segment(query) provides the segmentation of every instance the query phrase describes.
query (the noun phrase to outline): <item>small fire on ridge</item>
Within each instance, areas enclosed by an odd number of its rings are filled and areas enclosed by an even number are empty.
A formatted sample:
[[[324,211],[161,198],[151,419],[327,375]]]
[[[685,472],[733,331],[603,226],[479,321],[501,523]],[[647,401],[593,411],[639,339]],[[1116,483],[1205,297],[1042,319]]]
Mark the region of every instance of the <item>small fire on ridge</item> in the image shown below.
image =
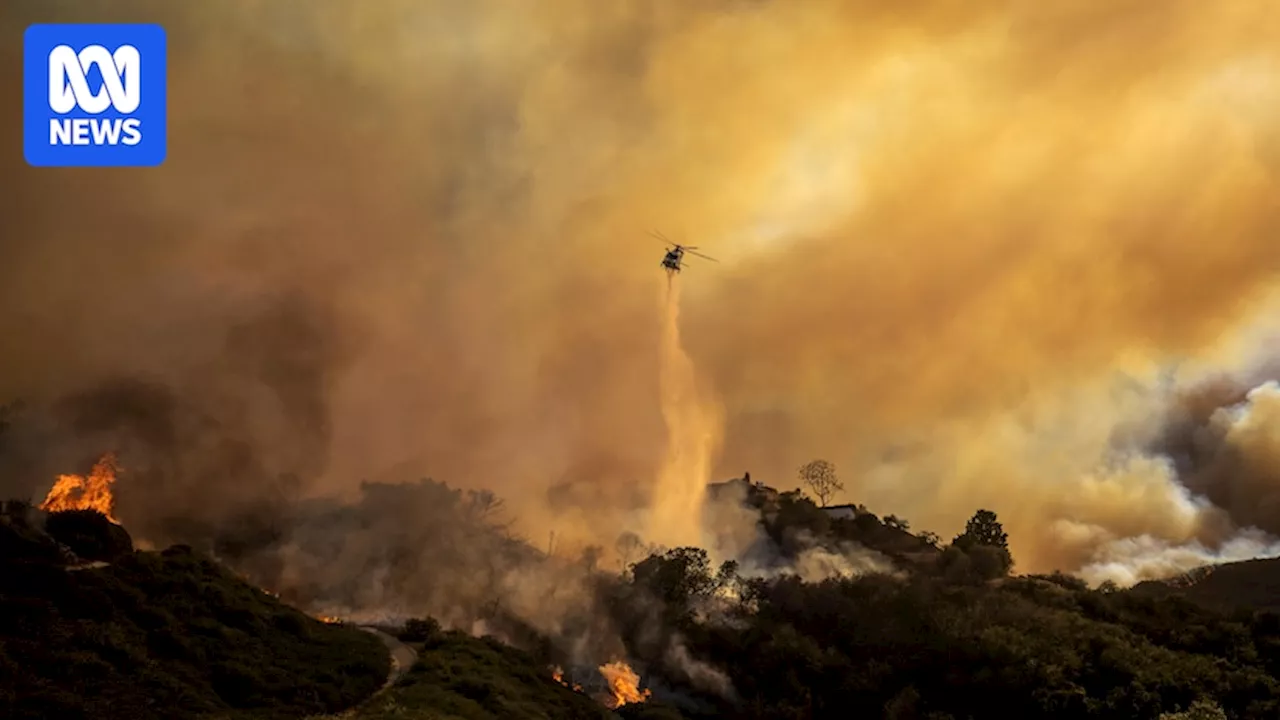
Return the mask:
[[[69,474],[60,475],[39,508],[49,513],[76,510],[95,510],[103,514],[113,523],[120,524],[113,514],[114,506],[114,498],[111,487],[115,482],[120,469],[115,453],[107,453],[96,462],[88,476]]]

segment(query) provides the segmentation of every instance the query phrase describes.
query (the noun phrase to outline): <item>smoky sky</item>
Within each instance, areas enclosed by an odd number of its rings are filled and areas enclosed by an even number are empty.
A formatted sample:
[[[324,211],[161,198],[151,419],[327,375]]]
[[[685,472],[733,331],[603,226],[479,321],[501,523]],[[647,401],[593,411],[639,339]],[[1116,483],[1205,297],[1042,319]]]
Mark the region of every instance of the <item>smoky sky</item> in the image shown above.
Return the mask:
[[[169,32],[169,155],[161,169],[31,169],[22,164],[18,105],[4,106],[0,232],[0,396],[49,402],[129,377],[160,385],[250,445],[257,463],[298,474],[304,491],[353,492],[361,479],[418,475],[498,491],[534,530],[572,525],[585,538],[611,531],[654,482],[667,440],[659,405],[661,247],[647,229],[685,239],[721,262],[692,263],[680,277],[682,337],[699,377],[724,410],[716,477],[752,476],[788,488],[803,461],[826,456],[845,472],[849,496],[947,534],[984,502],[1006,517],[1030,567],[1059,560],[1042,528],[1073,513],[1130,531],[1099,494],[1082,510],[1078,463],[1060,461],[1078,447],[1052,444],[1043,407],[1071,406],[1070,418],[1114,418],[1114,398],[1081,390],[1128,362],[1202,354],[1261,308],[1277,272],[1280,29],[1268,0],[1072,3],[835,2],[408,2],[242,2],[7,3],[0,80],[18,98],[21,29],[33,20],[158,20]],[[870,460],[922,436],[949,446],[926,462],[885,470]],[[251,493],[250,483],[229,479],[216,492]]]

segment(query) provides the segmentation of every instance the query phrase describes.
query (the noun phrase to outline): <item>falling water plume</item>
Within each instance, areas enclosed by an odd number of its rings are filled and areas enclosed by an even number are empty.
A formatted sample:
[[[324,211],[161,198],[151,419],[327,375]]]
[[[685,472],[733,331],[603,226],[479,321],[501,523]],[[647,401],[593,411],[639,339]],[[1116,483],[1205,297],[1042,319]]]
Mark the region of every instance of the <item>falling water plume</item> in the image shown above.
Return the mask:
[[[664,319],[661,339],[660,376],[661,408],[668,434],[666,455],[655,487],[648,532],[649,540],[670,546],[700,544],[702,540],[702,510],[713,457],[721,436],[721,419],[718,406],[698,384],[693,362],[683,347],[679,329],[680,286],[674,276],[669,276],[664,296]]]

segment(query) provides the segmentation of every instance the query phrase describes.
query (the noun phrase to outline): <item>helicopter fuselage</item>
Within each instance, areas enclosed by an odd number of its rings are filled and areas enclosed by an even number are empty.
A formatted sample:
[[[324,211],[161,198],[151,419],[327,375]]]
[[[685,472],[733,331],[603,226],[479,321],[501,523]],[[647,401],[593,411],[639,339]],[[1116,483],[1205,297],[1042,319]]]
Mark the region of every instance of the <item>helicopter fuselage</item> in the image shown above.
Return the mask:
[[[678,247],[668,251],[661,264],[670,271],[675,272],[680,272],[680,264],[683,254],[683,250]]]

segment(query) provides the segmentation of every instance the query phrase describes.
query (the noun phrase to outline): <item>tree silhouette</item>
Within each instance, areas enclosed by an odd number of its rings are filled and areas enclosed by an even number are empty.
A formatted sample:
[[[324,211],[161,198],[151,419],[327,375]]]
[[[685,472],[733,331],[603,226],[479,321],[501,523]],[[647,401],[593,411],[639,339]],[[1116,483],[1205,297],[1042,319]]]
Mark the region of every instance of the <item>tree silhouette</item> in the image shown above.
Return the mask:
[[[818,499],[821,507],[826,507],[831,497],[838,491],[842,491],[844,487],[837,477],[834,464],[822,459],[816,459],[806,464],[799,469],[799,477],[804,484],[808,486],[813,495]]]
[[[907,520],[900,518],[895,515],[887,515],[884,519],[884,524],[890,527],[905,531],[909,530],[910,525]]]
[[[983,545],[1006,549],[1008,545],[1008,538],[996,514],[991,510],[980,509],[968,521],[964,532],[957,536],[953,542],[963,549],[977,545]]]
[[[632,558],[637,558],[644,546],[642,539],[636,533],[629,531],[625,531],[618,538],[615,544],[615,549],[617,553],[622,571],[625,573],[632,563]]]
[[[983,568],[980,574],[986,577],[996,577],[1008,574],[1013,566],[1013,560],[1008,548],[1008,538],[995,512],[981,508],[968,521],[964,532],[954,539],[952,545],[974,558]]]

